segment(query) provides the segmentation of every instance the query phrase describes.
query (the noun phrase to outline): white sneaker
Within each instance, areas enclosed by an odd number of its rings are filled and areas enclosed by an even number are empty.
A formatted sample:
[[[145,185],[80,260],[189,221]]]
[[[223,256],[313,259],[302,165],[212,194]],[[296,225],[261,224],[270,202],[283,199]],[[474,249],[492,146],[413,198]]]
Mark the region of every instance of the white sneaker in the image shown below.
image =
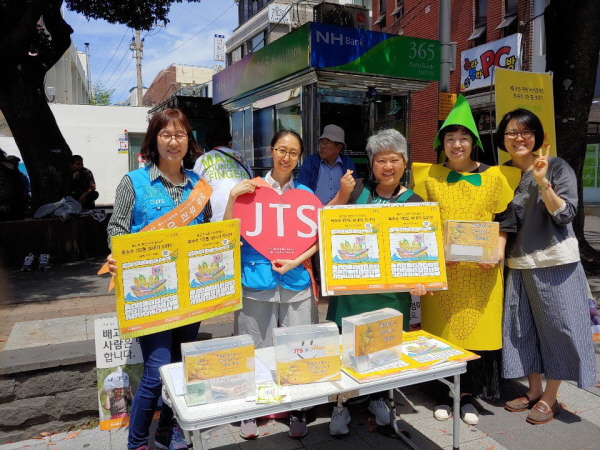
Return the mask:
[[[331,420],[329,427],[329,431],[331,435],[335,436],[348,434],[350,432],[347,425],[351,422],[351,417],[348,408],[344,407],[334,407]]]
[[[376,424],[380,426],[390,425],[390,411],[388,406],[384,400],[380,398],[380,399],[376,401],[372,400],[369,405],[369,411],[375,415]]]
[[[451,417],[452,413],[452,410],[450,406],[446,405],[436,405],[434,409],[434,418],[439,421],[443,421],[447,420]]]
[[[478,424],[479,420],[479,413],[473,404],[467,403],[460,408],[460,412],[461,418],[466,425],[474,425]]]

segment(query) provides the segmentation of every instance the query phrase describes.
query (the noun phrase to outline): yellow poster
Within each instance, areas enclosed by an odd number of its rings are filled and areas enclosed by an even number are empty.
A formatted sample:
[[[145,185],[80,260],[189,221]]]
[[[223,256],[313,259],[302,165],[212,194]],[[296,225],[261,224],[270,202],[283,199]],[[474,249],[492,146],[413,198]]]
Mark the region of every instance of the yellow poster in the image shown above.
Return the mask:
[[[445,253],[447,261],[466,261],[497,264],[498,258],[499,228],[499,222],[445,220]]]
[[[551,156],[556,156],[556,142],[552,74],[527,72],[495,68],[496,122],[500,123],[503,116],[508,112],[518,108],[528,109],[540,118],[546,135],[545,143],[550,144]],[[510,156],[507,152],[499,151],[499,160],[501,164],[509,160]]]
[[[473,353],[456,346],[445,340],[421,330],[420,331],[408,332],[403,334],[402,353],[401,360],[397,361],[359,373],[343,365],[342,370],[359,382],[365,382],[391,376],[396,375],[402,372],[426,370],[436,367],[442,364],[451,364],[455,362],[467,361],[480,358],[479,356]]]
[[[120,269],[116,278],[116,309],[122,338],[138,337],[196,322],[241,308],[241,294],[239,230],[239,220],[227,221],[117,236],[112,239],[113,255],[118,262]]]
[[[320,253],[322,277],[322,290],[324,295],[344,295],[358,293],[367,293],[409,291],[420,282],[429,290],[447,290],[446,268],[444,261],[442,227],[438,203],[405,203],[381,205],[355,205],[327,207],[320,211],[319,224]]]
[[[399,315],[395,317],[383,319],[368,323],[355,326],[354,335],[355,333],[354,354],[357,357],[373,354],[380,351],[395,347],[402,344],[403,330],[403,316]]]
[[[253,371],[254,345],[248,345],[246,346],[203,353],[196,355],[185,357],[185,367],[186,383],[191,383],[199,381],[214,379],[222,377],[229,377]]]

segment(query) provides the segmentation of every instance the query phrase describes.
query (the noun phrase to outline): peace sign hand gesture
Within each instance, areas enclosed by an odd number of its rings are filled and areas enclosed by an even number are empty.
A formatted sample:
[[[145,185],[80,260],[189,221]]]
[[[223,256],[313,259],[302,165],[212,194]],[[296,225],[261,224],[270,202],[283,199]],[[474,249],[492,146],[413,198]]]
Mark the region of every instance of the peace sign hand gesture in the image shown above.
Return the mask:
[[[549,182],[546,178],[547,172],[549,165],[550,150],[550,146],[551,145],[547,144],[540,149],[539,154],[533,165],[533,175],[535,179],[538,184],[546,184]],[[545,146],[545,151],[543,150]]]

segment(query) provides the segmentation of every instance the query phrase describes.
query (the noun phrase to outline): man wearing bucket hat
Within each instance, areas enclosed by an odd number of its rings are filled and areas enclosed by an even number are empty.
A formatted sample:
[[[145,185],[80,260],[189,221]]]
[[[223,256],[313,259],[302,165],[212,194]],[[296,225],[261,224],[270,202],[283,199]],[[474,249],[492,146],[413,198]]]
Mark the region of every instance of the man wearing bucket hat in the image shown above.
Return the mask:
[[[303,184],[312,189],[323,204],[329,203],[340,189],[340,181],[342,176],[346,174],[348,170],[352,171],[354,178],[356,178],[356,171],[353,161],[347,156],[340,153],[345,147],[345,134],[343,129],[336,125],[330,124],[325,126],[322,134],[319,138],[318,145],[318,154],[310,155],[304,162],[300,170],[297,182]]]

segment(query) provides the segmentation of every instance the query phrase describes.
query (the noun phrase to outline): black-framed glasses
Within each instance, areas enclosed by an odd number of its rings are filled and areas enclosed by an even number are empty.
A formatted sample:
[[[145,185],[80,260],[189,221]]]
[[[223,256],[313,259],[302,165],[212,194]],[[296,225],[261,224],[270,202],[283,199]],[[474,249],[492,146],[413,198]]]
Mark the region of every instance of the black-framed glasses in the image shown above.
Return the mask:
[[[522,132],[506,132],[505,135],[508,139],[513,140],[515,140],[519,134],[524,140],[530,139],[533,135],[533,132],[529,131],[524,131]]]
[[[300,156],[300,153],[296,151],[287,151],[286,149],[282,148],[272,148],[279,157],[283,158],[287,155],[289,155],[290,159],[293,160],[298,160]]]
[[[185,142],[188,138],[188,134],[178,133],[174,135],[164,132],[158,135],[159,138],[162,142],[167,143],[172,142],[170,141],[174,138],[177,142]]]

